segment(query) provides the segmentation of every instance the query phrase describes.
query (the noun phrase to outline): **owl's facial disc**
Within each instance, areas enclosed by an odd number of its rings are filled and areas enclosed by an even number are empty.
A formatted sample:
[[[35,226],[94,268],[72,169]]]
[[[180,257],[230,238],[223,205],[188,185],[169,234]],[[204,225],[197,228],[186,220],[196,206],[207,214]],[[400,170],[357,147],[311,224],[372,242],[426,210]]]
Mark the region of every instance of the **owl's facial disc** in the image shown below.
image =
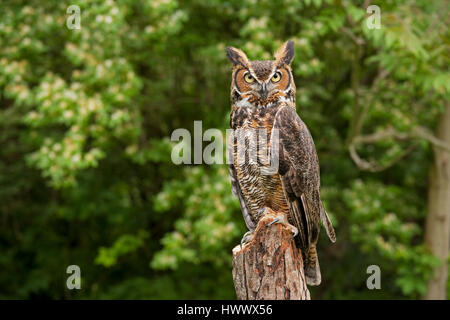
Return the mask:
[[[267,105],[283,99],[286,100],[295,101],[295,85],[290,66],[294,56],[294,43],[291,41],[286,41],[275,53],[275,60],[249,60],[243,51],[232,47],[227,47],[227,57],[233,63],[232,99],[236,100],[240,99],[255,105]]]
[[[278,65],[273,62],[275,61],[250,61],[247,66],[238,65],[233,76],[236,89],[243,99],[252,97],[251,100],[259,104],[264,105],[274,102],[281,97],[285,96],[287,91],[290,87],[291,78],[289,69],[284,65]]]

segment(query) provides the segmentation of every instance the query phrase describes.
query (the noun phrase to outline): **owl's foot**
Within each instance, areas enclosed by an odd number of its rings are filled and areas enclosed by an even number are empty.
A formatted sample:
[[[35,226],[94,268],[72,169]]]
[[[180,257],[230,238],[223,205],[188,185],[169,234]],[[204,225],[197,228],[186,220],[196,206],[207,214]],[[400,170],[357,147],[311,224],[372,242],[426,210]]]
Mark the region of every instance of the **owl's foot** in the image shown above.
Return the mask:
[[[261,217],[261,215],[265,212],[266,208],[265,207],[263,208],[259,208],[261,209],[257,210],[257,217],[256,221],[259,221]]]
[[[286,220],[284,215],[279,215],[271,222],[267,225],[269,226],[275,223],[280,223],[287,228],[293,233],[293,237],[295,237],[298,233],[298,229],[294,226],[288,223]]]
[[[242,245],[244,245],[248,243],[252,240],[253,235],[253,231],[250,231],[246,232],[243,236],[241,240],[241,243],[240,244],[242,249]]]

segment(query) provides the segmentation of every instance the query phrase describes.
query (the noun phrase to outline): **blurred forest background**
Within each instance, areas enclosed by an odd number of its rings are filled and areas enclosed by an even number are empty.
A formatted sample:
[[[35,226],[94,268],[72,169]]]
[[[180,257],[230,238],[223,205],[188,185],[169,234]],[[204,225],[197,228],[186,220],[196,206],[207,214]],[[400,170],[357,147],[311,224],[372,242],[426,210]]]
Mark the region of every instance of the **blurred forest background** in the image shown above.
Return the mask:
[[[0,298],[69,299],[235,299],[231,270],[231,251],[246,230],[237,199],[232,196],[226,165],[174,165],[171,161],[171,134],[176,127],[192,130],[194,120],[203,120],[203,128],[228,128],[231,67],[224,53],[228,44],[243,49],[250,59],[271,59],[275,49],[288,39],[294,40],[296,52],[293,69],[297,87],[297,110],[314,137],[321,165],[322,195],[337,232],[338,241],[333,246],[322,231],[319,250],[323,285],[311,288],[312,299],[381,299],[444,298],[450,287],[447,277],[448,266],[450,198],[448,156],[450,141],[450,64],[449,2],[444,0],[353,1],[339,0],[257,0],[41,1],[1,0],[0,11]],[[66,267],[73,264],[81,266],[82,290],[66,289]],[[381,29],[368,29],[366,8],[370,3],[381,6]],[[68,7],[74,3],[81,8],[81,30],[69,30],[66,25]],[[366,285],[368,265],[381,267],[381,290],[369,290]]]

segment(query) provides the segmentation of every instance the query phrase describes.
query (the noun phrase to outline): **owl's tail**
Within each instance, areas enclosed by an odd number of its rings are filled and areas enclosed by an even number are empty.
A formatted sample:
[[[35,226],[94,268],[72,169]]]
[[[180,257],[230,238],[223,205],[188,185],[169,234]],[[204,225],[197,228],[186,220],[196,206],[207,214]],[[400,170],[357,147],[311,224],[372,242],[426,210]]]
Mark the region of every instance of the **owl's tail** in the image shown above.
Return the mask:
[[[316,245],[311,245],[305,258],[305,269],[304,267],[307,285],[312,286],[316,286],[320,285],[321,281],[321,275],[318,257],[316,249]]]
[[[308,251],[304,253],[304,266],[305,274],[307,285],[314,286],[320,285],[321,281],[321,275],[319,262],[316,247],[316,243],[309,245]],[[320,218],[325,228],[327,234],[331,242],[335,243],[336,239],[335,232],[330,219],[323,205],[321,205]]]
[[[331,242],[335,243],[336,239],[336,235],[333,227],[329,217],[325,209],[322,204],[322,207],[320,213],[321,220],[325,228],[327,234]]]

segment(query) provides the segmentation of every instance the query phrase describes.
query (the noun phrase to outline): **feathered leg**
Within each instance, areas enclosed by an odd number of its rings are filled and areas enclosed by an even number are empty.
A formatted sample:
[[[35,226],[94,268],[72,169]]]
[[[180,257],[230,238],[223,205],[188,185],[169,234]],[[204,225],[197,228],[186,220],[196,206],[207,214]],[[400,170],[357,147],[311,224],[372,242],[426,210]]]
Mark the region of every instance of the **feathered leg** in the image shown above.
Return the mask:
[[[311,286],[316,286],[320,285],[321,281],[321,275],[318,257],[316,249],[316,245],[315,244],[310,246],[305,259],[305,273],[307,284]]]

